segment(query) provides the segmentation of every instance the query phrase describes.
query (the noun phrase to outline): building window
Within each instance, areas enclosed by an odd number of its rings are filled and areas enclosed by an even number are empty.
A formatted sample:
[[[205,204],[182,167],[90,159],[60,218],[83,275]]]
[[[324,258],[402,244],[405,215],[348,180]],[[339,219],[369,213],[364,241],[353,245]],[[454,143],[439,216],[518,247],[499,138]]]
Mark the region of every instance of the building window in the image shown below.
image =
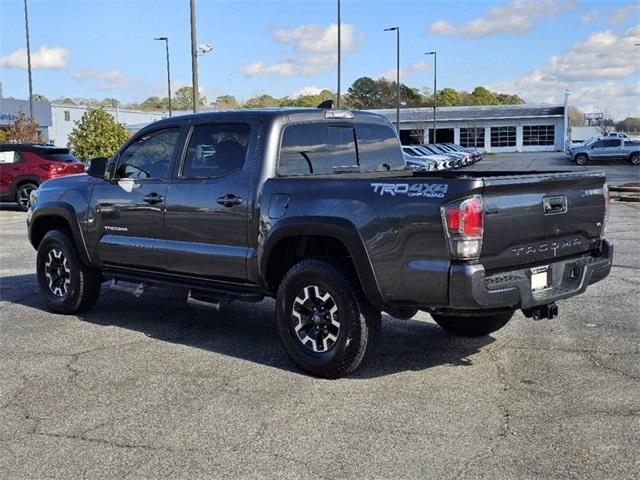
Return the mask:
[[[504,127],[491,127],[491,147],[516,147],[516,126],[506,126]]]
[[[482,127],[478,128],[460,128],[460,145],[464,147],[479,147],[484,148],[485,136],[485,129]]]
[[[70,111],[64,111],[64,120],[66,121],[70,121]]]
[[[555,144],[555,130],[554,125],[537,125],[533,126],[523,126],[523,146],[542,146],[546,145],[550,146]]]

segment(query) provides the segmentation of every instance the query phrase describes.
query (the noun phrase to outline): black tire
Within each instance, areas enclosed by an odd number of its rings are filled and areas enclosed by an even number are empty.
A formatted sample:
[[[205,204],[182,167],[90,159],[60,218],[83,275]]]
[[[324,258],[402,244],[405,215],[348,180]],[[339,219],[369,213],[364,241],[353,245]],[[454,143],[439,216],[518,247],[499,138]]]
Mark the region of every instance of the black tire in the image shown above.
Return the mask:
[[[576,154],[575,160],[576,164],[582,166],[586,165],[588,160],[588,156],[585,154],[578,154],[577,156]]]
[[[29,207],[30,193],[38,188],[38,185],[32,182],[27,182],[19,186],[16,192],[16,201],[21,209],[21,210],[26,212]]]
[[[506,325],[515,313],[512,311],[501,313],[496,313],[488,315],[461,316],[449,315],[431,314],[436,323],[448,333],[452,335],[466,337],[479,337],[488,335],[500,329]]]
[[[630,163],[633,165],[640,165],[640,153],[636,152],[632,153],[629,159]]]
[[[84,312],[91,308],[96,302],[99,296],[102,278],[98,271],[88,268],[82,263],[72,242],[66,234],[59,230],[53,230],[48,232],[38,246],[37,259],[37,276],[41,292],[50,310],[63,314],[76,314]]]
[[[380,312],[370,305],[360,290],[357,277],[348,266],[337,265],[330,260],[306,259],[293,266],[287,273],[279,286],[276,302],[277,327],[286,352],[295,364],[308,373],[325,378],[338,378],[353,372],[363,363],[374,344],[380,328],[381,318]]]

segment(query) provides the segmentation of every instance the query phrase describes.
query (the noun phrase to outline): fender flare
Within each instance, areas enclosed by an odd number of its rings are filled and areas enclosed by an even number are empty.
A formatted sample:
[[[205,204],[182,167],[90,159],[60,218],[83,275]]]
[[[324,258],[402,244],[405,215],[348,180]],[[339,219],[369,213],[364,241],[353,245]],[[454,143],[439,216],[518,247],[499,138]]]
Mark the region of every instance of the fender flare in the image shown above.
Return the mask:
[[[38,204],[37,208],[33,213],[28,223],[28,233],[29,241],[36,250],[38,248],[33,237],[33,232],[40,223],[49,219],[56,218],[60,218],[66,221],[69,226],[75,246],[82,261],[85,265],[91,265],[91,259],[82,232],[80,224],[75,211],[70,204],[63,202],[47,202],[43,204]]]
[[[371,303],[377,307],[382,307],[384,303],[381,295],[380,290],[368,253],[355,225],[343,218],[324,217],[290,217],[279,220],[269,232],[262,246],[259,265],[259,275],[266,286],[267,269],[274,246],[287,237],[314,235],[332,237],[344,244],[350,255],[365,295]]]

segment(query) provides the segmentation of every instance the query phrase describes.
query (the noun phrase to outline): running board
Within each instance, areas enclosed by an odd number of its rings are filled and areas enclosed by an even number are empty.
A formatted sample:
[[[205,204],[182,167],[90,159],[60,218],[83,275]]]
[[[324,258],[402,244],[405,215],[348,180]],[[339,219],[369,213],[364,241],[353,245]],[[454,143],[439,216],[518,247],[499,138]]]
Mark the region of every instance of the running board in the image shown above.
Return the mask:
[[[211,299],[207,300],[195,298],[192,293],[191,288],[188,292],[187,303],[195,307],[211,309],[219,311],[222,305],[224,299],[211,297]]]
[[[147,286],[143,283],[133,283],[120,281],[115,278],[112,281],[110,288],[113,290],[126,293],[129,293],[139,298],[144,292]]]

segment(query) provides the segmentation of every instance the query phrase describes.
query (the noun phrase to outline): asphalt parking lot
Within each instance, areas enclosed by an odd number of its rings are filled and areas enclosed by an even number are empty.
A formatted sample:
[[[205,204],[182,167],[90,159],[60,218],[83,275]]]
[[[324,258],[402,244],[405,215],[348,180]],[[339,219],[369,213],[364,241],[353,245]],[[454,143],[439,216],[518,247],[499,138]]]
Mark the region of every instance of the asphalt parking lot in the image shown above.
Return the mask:
[[[640,328],[637,321],[640,308],[639,204],[613,203],[608,236],[615,241],[615,264],[610,276],[582,296],[561,302],[558,320],[534,322],[518,313],[506,328],[484,339],[460,339],[447,336],[423,313],[408,322],[384,317],[382,340],[370,361],[350,378],[333,381],[312,378],[296,371],[280,346],[269,300],[256,305],[231,304],[219,313],[193,309],[179,293],[156,290],[140,298],[109,290],[107,286],[93,311],[79,317],[48,314],[37,292],[34,270],[35,253],[26,241],[25,214],[6,204],[0,210],[0,479],[36,478],[337,478],[636,479],[640,477]]]
[[[640,182],[640,167],[632,165],[627,161],[591,162],[584,166],[579,166],[568,159],[563,152],[525,152],[518,153],[485,154],[483,161],[465,168],[473,170],[483,170],[487,171],[498,170],[528,171],[537,170],[544,171],[553,170],[582,171],[586,170],[595,171],[604,171],[607,176],[607,181],[611,186],[631,182]]]

